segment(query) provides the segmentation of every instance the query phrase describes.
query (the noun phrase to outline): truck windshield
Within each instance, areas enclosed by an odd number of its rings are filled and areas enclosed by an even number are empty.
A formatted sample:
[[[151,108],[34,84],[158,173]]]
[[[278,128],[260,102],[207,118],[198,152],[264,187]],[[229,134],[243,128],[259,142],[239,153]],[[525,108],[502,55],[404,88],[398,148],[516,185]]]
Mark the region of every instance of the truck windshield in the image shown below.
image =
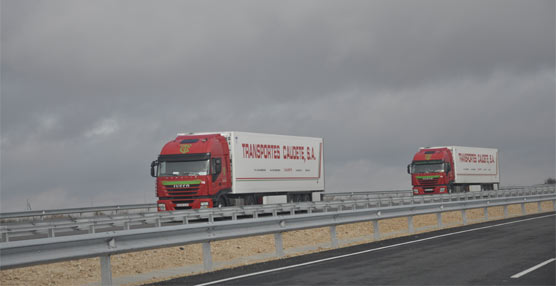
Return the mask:
[[[437,173],[444,172],[444,164],[442,163],[436,163],[434,164],[412,164],[412,173]]]
[[[209,160],[201,160],[199,161],[177,161],[179,162],[171,161],[164,161],[160,162],[159,169],[159,176],[186,176],[203,175],[207,175],[209,171]]]

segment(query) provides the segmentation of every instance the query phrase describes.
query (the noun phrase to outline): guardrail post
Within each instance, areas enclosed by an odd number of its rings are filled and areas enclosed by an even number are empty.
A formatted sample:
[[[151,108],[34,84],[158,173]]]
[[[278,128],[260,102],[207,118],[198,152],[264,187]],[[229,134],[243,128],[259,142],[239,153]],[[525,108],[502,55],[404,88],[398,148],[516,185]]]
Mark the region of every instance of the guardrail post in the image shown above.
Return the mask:
[[[542,208],[541,201],[539,201],[538,203],[537,201],[538,213],[541,213],[542,212]]]
[[[276,256],[278,257],[282,257],[286,254],[284,252],[283,245],[282,232],[277,232],[279,233],[274,233],[275,243]]]
[[[413,216],[408,216],[408,233],[411,234],[415,233],[415,231],[413,221]]]
[[[372,221],[373,225],[373,236],[375,241],[381,240],[380,239],[380,233],[378,220],[374,220]]]
[[[553,208],[555,212],[556,210],[556,200],[554,200],[553,203]]]
[[[521,203],[521,205],[522,215],[526,215],[526,212],[525,203]]]
[[[204,270],[207,271],[211,271],[213,267],[212,260],[211,249],[210,242],[203,242],[202,246],[203,254],[203,262]]]
[[[89,231],[87,231],[91,234],[95,233],[95,228],[94,224],[90,224],[92,225],[89,225]]]
[[[332,248],[337,248],[339,244],[338,245],[338,241],[336,233],[336,225],[333,225],[329,227],[330,231],[330,235],[331,243]]]
[[[508,216],[508,205],[504,205],[504,218],[507,218]]]
[[[489,219],[488,211],[488,207],[484,207],[484,219],[488,221]]]
[[[442,226],[442,212],[438,212],[437,214],[436,212],[437,222],[437,226],[438,228],[442,228],[443,224]]]
[[[130,230],[130,221],[126,221],[125,223],[124,221],[124,229],[126,230]]]
[[[186,217],[188,216],[183,216],[182,219],[182,224],[188,224],[189,222],[188,218]]]
[[[55,237],[55,232],[54,228],[50,228],[49,230],[48,228],[48,237],[52,238]]]
[[[467,225],[467,219],[466,210],[465,209],[461,210],[461,212],[463,225]]]
[[[101,276],[101,283],[103,286],[108,285],[112,285],[112,279],[111,262],[110,255],[105,255],[107,256],[100,256]]]
[[[3,234],[2,232],[2,242],[8,242],[9,240],[8,232],[4,232]]]

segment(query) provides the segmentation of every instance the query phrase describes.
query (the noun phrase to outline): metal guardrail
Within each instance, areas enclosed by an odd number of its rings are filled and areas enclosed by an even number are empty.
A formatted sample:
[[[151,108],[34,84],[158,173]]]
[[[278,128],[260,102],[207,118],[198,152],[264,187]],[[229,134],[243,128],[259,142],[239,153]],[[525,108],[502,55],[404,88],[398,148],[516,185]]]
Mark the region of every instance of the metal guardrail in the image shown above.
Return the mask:
[[[102,206],[93,207],[73,208],[62,209],[42,210],[31,211],[11,212],[0,213],[0,220],[12,219],[29,218],[37,217],[40,219],[49,216],[60,216],[77,215],[81,216],[87,213],[110,212],[117,214],[118,212],[134,210],[147,210],[152,209],[156,211],[156,204],[152,203],[147,204],[130,204],[124,205]]]
[[[509,192],[498,192],[486,198],[471,199],[465,194],[457,194],[444,196],[425,203],[426,198],[419,199],[420,203],[412,199],[413,204],[404,204],[403,198],[396,204],[369,206],[367,200],[344,202],[329,202],[341,206],[334,211],[315,212],[310,210],[307,214],[291,215],[281,215],[237,220],[213,221],[191,224],[184,224],[142,229],[136,229],[31,240],[6,242],[0,243],[1,260],[0,269],[5,269],[59,261],[91,257],[101,257],[101,275],[103,284],[111,284],[110,255],[162,247],[167,247],[195,243],[203,243],[203,258],[205,270],[212,270],[212,259],[210,255],[210,242],[212,241],[267,234],[274,234],[277,256],[283,256],[282,233],[287,231],[330,226],[332,246],[337,246],[336,225],[368,221],[373,221],[375,239],[380,237],[378,220],[400,217],[408,217],[409,233],[413,232],[412,216],[424,214],[437,214],[438,225],[442,226],[441,217],[442,212],[461,211],[464,223],[466,224],[466,211],[470,209],[484,208],[486,214],[488,207],[503,206],[507,217],[507,205],[520,204],[525,215],[525,203],[538,203],[539,209],[542,201],[551,201],[556,209],[556,188],[552,186],[530,190],[516,190]]]
[[[146,203],[144,204],[133,204],[106,206],[86,207],[61,209],[39,210],[31,211],[9,212],[0,213],[0,221],[3,221],[11,219],[42,219],[46,217],[56,217],[54,216],[71,217],[77,214],[77,217],[82,217],[86,214],[105,213],[109,213],[117,215],[118,213],[133,210],[146,210],[141,212],[156,211],[156,203]],[[364,198],[387,197],[397,197],[410,196],[412,195],[411,190],[389,190],[391,191],[349,192],[337,192],[323,193],[322,201],[329,201],[345,199]],[[515,186],[503,187],[499,190],[513,190],[518,189],[520,190],[529,188],[542,187],[542,185],[531,187],[521,187]]]
[[[212,210],[196,210],[165,212],[156,213],[156,204],[142,204],[107,206],[77,208],[50,210],[29,211],[5,213],[0,213],[0,242],[16,239],[23,239],[53,237],[57,235],[83,234],[83,232],[93,233],[99,231],[105,231],[109,228],[130,229],[134,227],[144,227],[149,224],[157,226],[163,223],[175,222],[184,218],[177,219],[172,217],[178,216],[187,217],[184,219],[193,221],[203,219],[228,217],[261,215],[278,212],[290,211],[295,208],[294,203],[277,206],[246,206],[231,208],[227,208],[225,212],[216,213]],[[411,195],[409,190],[403,191],[364,192],[348,193],[336,193],[322,194],[325,201],[339,200],[347,198],[354,199],[363,197],[369,199],[398,197]],[[307,211],[307,206],[302,203],[300,211]]]
[[[0,213],[0,221],[4,221],[12,219],[25,219],[30,220],[37,219],[41,220],[45,218],[56,217],[83,217],[87,214],[95,214],[100,213],[117,215],[117,214],[132,210],[138,210],[144,212],[156,211],[158,206],[154,203],[148,203],[144,204],[132,204],[105,206],[85,207],[77,208],[55,209],[29,211],[9,212]],[[323,193],[323,200],[327,201],[336,200],[340,198],[349,198],[358,197],[397,196],[410,195],[412,191],[408,190],[397,191],[399,190],[394,190],[392,191],[368,192],[355,192],[333,193]]]
[[[293,215],[305,213],[335,211],[347,208],[365,208],[385,206],[425,203],[446,200],[479,199],[485,197],[514,196],[525,189],[510,191],[495,191],[452,194],[429,196],[414,196],[408,191],[381,193],[331,193],[326,197],[336,199],[331,201],[280,204],[270,205],[256,205],[236,207],[228,207],[220,209],[205,209],[142,213],[136,214],[107,215],[95,217],[75,218],[67,217],[50,220],[26,221],[0,225],[1,242],[26,239],[42,239],[48,237],[75,235],[105,231],[128,230],[135,228],[156,227],[176,222],[185,224],[206,221],[211,222],[218,219],[228,219],[235,220],[239,218],[254,217],[272,215],[272,216],[288,214]],[[535,193],[542,192],[543,188],[531,189]],[[349,200],[340,200],[345,197]]]

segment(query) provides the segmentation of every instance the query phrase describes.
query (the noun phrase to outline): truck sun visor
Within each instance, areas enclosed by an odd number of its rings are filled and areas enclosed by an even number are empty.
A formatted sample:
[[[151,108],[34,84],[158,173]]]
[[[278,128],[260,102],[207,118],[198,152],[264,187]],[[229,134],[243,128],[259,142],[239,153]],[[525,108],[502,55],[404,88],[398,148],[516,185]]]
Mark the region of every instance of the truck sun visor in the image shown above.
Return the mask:
[[[166,161],[176,162],[179,161],[193,161],[206,160],[210,159],[211,155],[210,153],[200,153],[196,154],[181,154],[163,155],[159,155],[158,160],[159,162]]]
[[[195,143],[199,141],[199,139],[183,139],[180,143],[180,144]]]

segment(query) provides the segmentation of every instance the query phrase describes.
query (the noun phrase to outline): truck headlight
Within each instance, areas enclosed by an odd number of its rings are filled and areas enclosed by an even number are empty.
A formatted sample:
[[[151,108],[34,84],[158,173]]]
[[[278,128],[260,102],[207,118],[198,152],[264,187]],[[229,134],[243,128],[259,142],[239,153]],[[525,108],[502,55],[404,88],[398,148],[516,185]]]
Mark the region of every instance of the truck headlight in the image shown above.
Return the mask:
[[[165,204],[158,204],[158,208],[161,210],[166,210]]]
[[[413,193],[416,194],[417,194],[419,193],[418,189],[414,188],[416,189],[413,189]]]
[[[441,187],[440,190],[440,192],[445,192],[446,190],[446,188],[445,187]]]

